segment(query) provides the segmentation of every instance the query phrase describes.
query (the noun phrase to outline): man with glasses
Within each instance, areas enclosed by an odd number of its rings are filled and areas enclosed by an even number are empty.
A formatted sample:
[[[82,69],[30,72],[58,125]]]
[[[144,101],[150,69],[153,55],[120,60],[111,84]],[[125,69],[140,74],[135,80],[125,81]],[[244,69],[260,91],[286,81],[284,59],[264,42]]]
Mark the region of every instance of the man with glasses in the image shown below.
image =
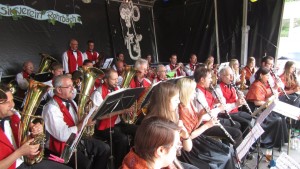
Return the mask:
[[[63,66],[65,73],[72,73],[76,70],[81,66],[83,65],[84,58],[82,52],[78,50],[78,41],[75,39],[71,39],[70,42],[70,46],[69,50],[68,50],[63,53],[62,60]]]
[[[78,108],[76,104],[72,99],[74,90],[73,83],[70,77],[66,75],[60,75],[55,78],[53,82],[54,90],[54,95],[52,99],[45,105],[43,110],[42,115],[45,121],[45,126],[47,131],[50,135],[49,145],[48,146],[50,151],[51,151],[59,156],[61,155],[65,147],[65,145],[69,137],[73,133],[78,133],[82,129],[83,125],[83,120],[80,120],[77,114]],[[109,146],[103,142],[92,138],[82,138],[77,147],[77,154],[78,162],[77,164],[79,169],[84,169],[88,168],[93,169],[106,169],[106,166],[110,150]],[[74,167],[76,162],[73,155],[68,165]],[[87,126],[93,125],[96,123],[90,119],[88,120]],[[93,160],[89,159],[93,156]]]
[[[156,77],[157,78],[153,79],[153,84],[158,82],[163,81],[167,79],[166,73],[166,69],[164,65],[161,64],[157,66]]]
[[[144,59],[138,59],[135,64],[136,74],[132,80],[130,82],[129,88],[146,87],[150,87],[151,85],[151,81],[149,79],[145,78],[146,73],[147,75],[148,67],[148,61]]]

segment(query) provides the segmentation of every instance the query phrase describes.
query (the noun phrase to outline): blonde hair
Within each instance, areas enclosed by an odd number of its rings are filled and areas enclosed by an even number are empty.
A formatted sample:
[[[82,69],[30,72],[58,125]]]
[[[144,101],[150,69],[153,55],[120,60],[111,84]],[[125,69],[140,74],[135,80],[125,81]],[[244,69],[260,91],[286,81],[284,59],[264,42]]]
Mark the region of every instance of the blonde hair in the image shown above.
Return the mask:
[[[177,81],[177,87],[178,85],[180,92],[179,90],[179,95],[181,104],[184,104],[182,105],[187,106],[190,102],[191,97],[194,93],[196,88],[196,82],[194,80],[187,78],[182,78]]]
[[[233,67],[234,63],[239,61],[236,59],[231,59],[229,65],[235,74],[239,74],[239,70],[235,70]]]

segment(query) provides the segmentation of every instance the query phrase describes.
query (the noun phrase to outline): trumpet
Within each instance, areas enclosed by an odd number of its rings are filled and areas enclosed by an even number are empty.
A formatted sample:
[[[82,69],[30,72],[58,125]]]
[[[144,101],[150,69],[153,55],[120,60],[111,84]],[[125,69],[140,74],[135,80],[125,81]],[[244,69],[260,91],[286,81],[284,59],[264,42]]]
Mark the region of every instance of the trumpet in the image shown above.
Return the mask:
[[[227,137],[232,144],[235,144],[236,143],[232,137],[220,122],[218,120],[218,124],[221,129]],[[198,97],[196,97],[196,101],[202,106],[207,114],[212,118],[213,118],[211,114],[211,110],[206,106],[204,106],[204,104],[200,101]]]
[[[213,92],[217,98],[219,102],[223,105],[225,105],[225,102],[224,104],[221,98],[212,85],[211,83],[210,87]],[[236,125],[235,124],[235,123],[227,111],[225,109],[225,114],[227,115],[232,126]]]
[[[236,85],[232,83],[231,85],[235,88],[236,93],[239,98],[245,98],[245,97],[242,91],[240,91]],[[244,105],[250,114],[251,116],[253,113],[249,106],[247,102],[246,101]]]

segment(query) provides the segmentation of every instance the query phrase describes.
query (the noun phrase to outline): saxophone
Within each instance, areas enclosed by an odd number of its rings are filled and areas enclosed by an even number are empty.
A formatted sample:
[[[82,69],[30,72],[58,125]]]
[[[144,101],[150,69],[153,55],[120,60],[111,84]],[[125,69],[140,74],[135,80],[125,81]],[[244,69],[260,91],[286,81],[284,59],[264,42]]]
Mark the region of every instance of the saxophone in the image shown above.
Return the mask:
[[[30,78],[28,91],[26,97],[26,101],[23,110],[21,114],[21,119],[19,127],[19,146],[23,145],[27,140],[31,139],[31,136],[27,134],[30,133],[30,126],[29,128],[30,123],[41,123],[44,127],[44,122],[41,116],[34,116],[39,104],[40,104],[41,100],[45,93],[49,90],[49,86],[31,79]],[[29,165],[34,165],[32,164],[38,163],[42,160],[44,155],[45,133],[44,133],[34,136],[33,135],[34,141],[30,143],[32,144],[40,144],[39,153],[35,156],[24,156],[24,162]],[[12,110],[15,111],[17,110]]]
[[[143,104],[145,100],[149,94],[151,90],[152,87],[151,86],[146,88],[145,89],[141,94],[138,99],[135,103],[134,106],[134,110],[131,116],[127,113],[123,113],[122,116],[121,116],[124,122],[130,124],[135,124],[139,118],[141,114],[146,115],[148,103],[147,103],[143,105]]]

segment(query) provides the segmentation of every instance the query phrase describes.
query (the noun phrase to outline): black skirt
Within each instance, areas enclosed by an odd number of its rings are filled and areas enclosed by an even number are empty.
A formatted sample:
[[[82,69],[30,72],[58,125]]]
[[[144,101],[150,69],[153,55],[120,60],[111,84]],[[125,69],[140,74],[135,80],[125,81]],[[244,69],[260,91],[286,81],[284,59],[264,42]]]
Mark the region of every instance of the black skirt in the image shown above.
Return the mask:
[[[285,117],[277,113],[273,112],[271,112],[264,121],[261,125],[265,132],[262,134],[261,139],[261,146],[267,148],[279,147],[283,146],[283,144],[288,142],[288,131]]]
[[[189,152],[183,150],[181,155],[179,159],[184,162],[189,163],[201,169],[234,169],[235,167],[234,161],[232,157],[233,151],[231,148],[226,145],[211,138],[200,135],[192,140],[193,144],[193,149]]]

